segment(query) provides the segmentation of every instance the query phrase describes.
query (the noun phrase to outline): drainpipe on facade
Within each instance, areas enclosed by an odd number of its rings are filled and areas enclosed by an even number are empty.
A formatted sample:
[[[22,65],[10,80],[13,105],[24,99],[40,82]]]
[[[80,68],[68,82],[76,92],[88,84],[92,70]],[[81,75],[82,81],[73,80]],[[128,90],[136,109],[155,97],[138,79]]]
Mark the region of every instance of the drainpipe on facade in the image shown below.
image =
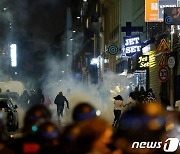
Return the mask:
[[[170,68],[170,104],[173,108],[174,106],[174,68]],[[173,38],[173,33],[171,33],[171,47],[171,52],[173,52],[173,42],[174,36]],[[174,27],[175,29],[175,26],[173,25],[171,25],[171,32],[173,31],[174,28],[174,30],[175,31]]]

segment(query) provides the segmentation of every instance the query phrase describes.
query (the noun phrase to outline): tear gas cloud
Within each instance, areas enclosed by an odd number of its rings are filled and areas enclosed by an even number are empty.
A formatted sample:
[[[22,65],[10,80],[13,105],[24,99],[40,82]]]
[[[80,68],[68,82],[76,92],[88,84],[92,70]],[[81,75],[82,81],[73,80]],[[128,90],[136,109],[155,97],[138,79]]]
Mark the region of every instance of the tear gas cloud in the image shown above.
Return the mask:
[[[71,120],[71,113],[75,105],[79,104],[78,103],[83,101],[90,102],[95,108],[100,110],[103,117],[104,117],[110,122],[112,122],[113,118],[113,106],[114,108],[113,101],[113,97],[119,94],[124,98],[124,100],[125,104],[129,94],[129,89],[127,88],[130,84],[130,80],[125,76],[120,76],[110,72],[105,73],[103,83],[102,83],[98,85],[92,85],[90,84],[88,85],[76,80],[71,74],[66,67],[69,64],[65,63],[68,61],[59,61],[55,57],[51,56],[52,57],[49,56],[46,62],[47,66],[46,72],[44,76],[43,91],[43,92],[46,98],[47,96],[51,99],[52,103],[50,106],[50,108],[53,114],[53,120],[57,121],[57,118],[56,105],[53,103],[56,96],[61,90],[63,93],[67,98],[69,102],[70,110],[65,110],[62,120],[64,123],[72,121]],[[61,70],[65,70],[63,74]],[[70,89],[70,93],[68,93],[68,89]],[[65,107],[66,108],[66,104]]]

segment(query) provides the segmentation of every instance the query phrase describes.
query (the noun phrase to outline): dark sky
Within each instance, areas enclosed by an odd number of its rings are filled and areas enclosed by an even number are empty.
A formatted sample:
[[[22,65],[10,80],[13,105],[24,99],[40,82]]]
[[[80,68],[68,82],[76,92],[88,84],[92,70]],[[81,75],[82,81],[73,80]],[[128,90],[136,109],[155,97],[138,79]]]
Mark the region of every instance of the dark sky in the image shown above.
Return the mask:
[[[18,35],[17,34],[21,36],[25,34],[27,34],[31,35],[33,42],[35,46],[36,50],[38,50],[44,46],[46,46],[51,43],[53,42],[55,36],[59,33],[63,32],[64,30],[65,19],[66,13],[66,0],[18,0],[11,2],[15,4],[16,5],[12,5],[13,7],[13,19],[16,24],[15,29],[15,35]]]

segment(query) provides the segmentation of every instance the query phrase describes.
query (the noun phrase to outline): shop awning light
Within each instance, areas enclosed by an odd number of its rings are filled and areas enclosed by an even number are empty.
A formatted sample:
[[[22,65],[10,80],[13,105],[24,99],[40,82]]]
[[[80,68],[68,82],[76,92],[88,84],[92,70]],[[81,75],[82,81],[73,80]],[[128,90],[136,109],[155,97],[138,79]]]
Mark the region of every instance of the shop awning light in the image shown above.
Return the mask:
[[[97,65],[99,61],[98,58],[92,58],[91,62],[89,63],[92,65]]]

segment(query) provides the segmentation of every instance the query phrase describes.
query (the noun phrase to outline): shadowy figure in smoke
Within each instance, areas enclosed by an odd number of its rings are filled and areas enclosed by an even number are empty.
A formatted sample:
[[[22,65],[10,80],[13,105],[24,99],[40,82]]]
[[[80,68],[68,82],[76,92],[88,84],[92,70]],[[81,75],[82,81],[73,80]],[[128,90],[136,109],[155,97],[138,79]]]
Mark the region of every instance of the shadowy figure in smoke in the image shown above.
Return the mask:
[[[42,104],[44,103],[44,96],[41,89],[38,89],[36,95],[36,99],[37,103]]]
[[[63,116],[64,104],[65,101],[67,103],[67,107],[69,110],[69,103],[65,96],[64,97],[62,92],[59,92],[59,93],[56,97],[54,101],[54,102],[57,106],[57,112],[58,118],[58,122],[60,122],[60,115]]]
[[[20,96],[19,101],[20,106],[21,105],[23,109],[27,109],[28,104],[29,100],[29,96],[27,90],[24,90],[23,94]]]
[[[118,126],[121,114],[121,111],[123,107],[123,100],[122,96],[119,95],[113,98],[115,99],[114,102],[114,118],[112,126],[116,128]]]

